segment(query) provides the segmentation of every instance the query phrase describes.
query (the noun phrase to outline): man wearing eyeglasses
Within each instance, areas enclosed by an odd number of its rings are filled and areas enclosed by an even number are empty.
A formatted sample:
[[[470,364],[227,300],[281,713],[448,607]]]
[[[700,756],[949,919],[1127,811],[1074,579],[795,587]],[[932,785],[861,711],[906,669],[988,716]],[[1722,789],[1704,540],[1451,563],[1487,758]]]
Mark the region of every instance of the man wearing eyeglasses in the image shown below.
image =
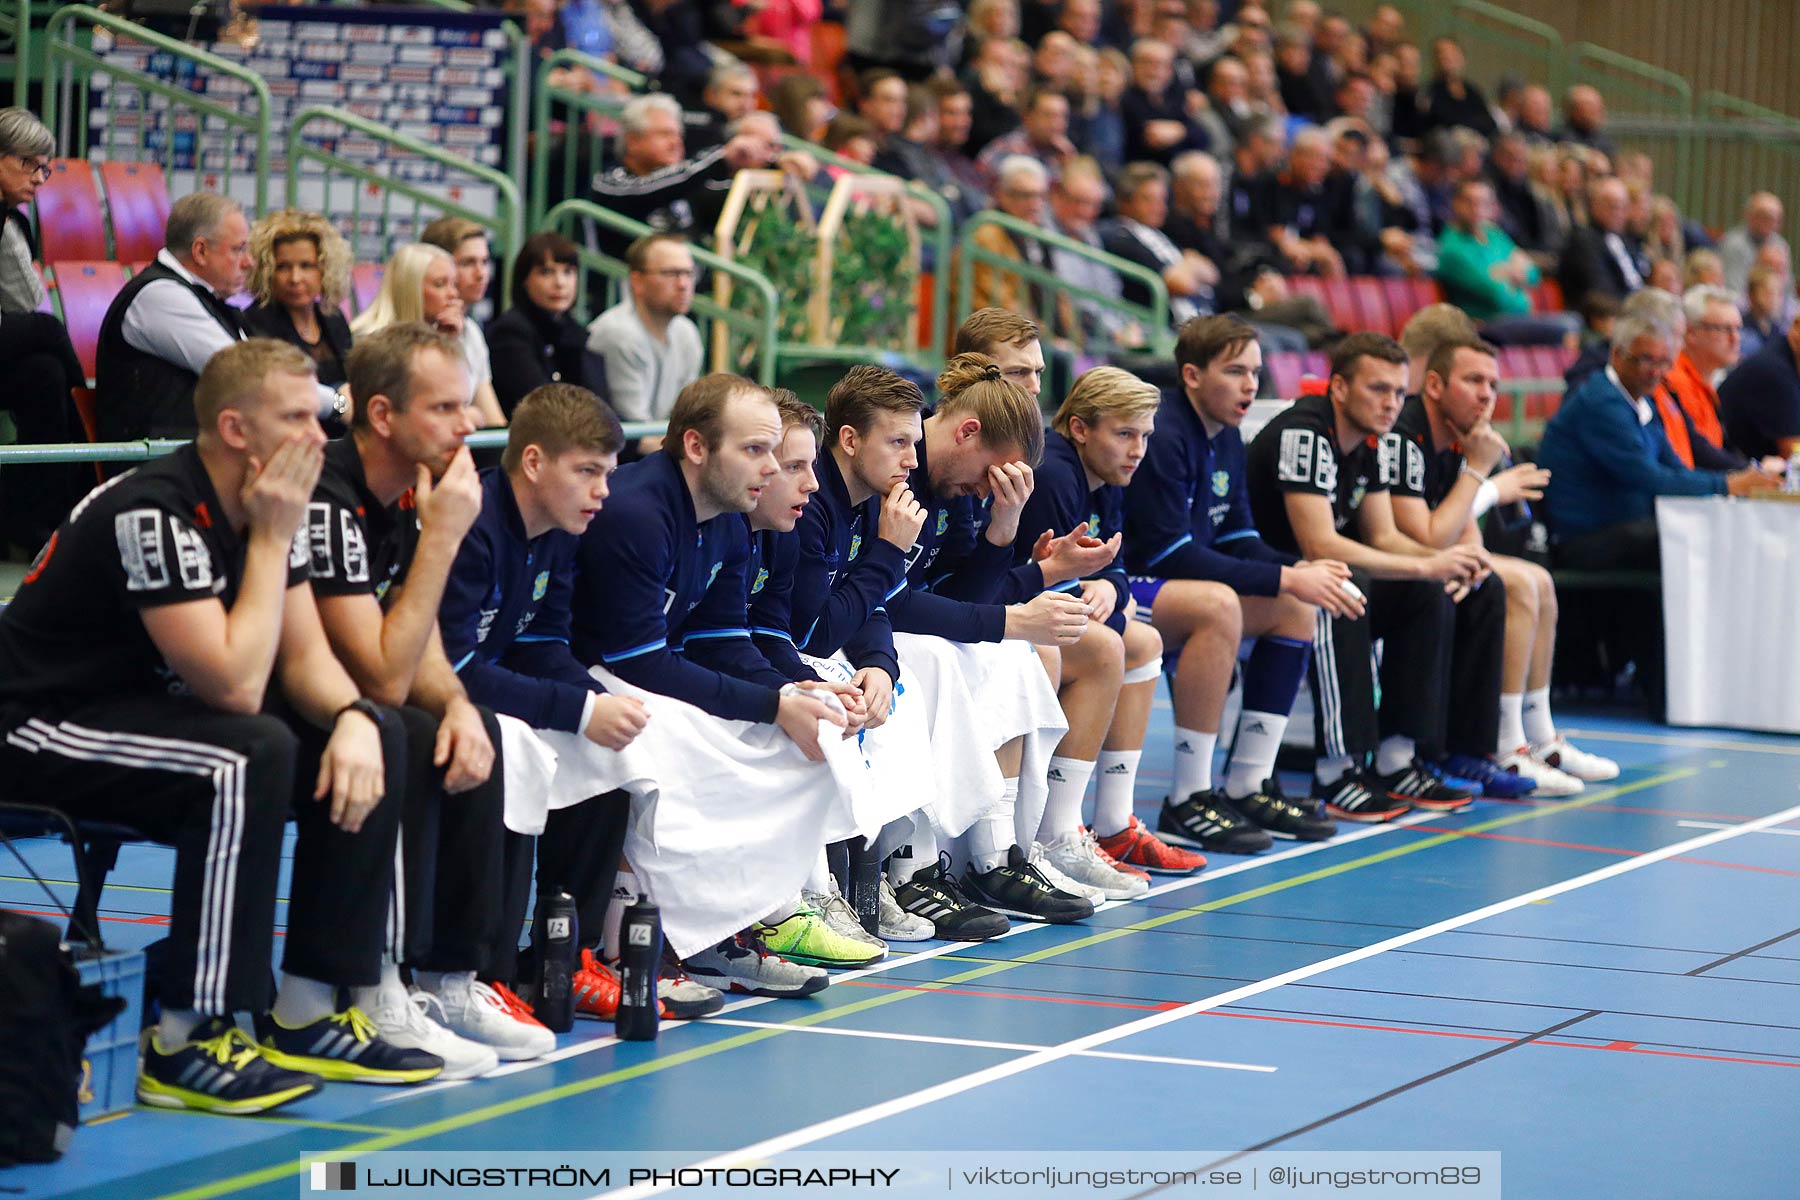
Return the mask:
[[[613,406],[622,421],[665,421],[681,390],[700,376],[703,352],[699,330],[688,314],[695,292],[695,264],[685,239],[672,234],[649,234],[634,242],[627,251],[630,297],[604,312],[589,325],[588,349],[604,361],[606,382]],[[636,441],[637,457],[661,449],[662,436],[653,436]]]
[[[1682,351],[1654,396],[1662,427],[1677,457],[1689,468],[1731,471],[1745,466],[1748,458],[1727,442],[1722,424],[1718,383],[1740,359],[1744,320],[1731,293],[1720,287],[1697,286],[1688,290],[1682,301],[1689,321]],[[1766,468],[1780,470],[1773,462],[1764,464]],[[1800,377],[1795,377],[1795,387],[1800,389]]]

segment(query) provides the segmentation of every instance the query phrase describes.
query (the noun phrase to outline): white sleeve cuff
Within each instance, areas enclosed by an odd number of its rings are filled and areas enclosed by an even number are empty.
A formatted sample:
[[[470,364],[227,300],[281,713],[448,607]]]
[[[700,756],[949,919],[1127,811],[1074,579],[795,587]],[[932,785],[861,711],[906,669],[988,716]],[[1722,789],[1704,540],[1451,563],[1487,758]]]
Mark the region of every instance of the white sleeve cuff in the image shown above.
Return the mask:
[[[1472,507],[1472,516],[1478,519],[1499,503],[1497,486],[1490,480],[1484,480],[1480,485]]]
[[[599,693],[589,691],[586,696],[578,728],[573,732],[584,733],[588,729]]]

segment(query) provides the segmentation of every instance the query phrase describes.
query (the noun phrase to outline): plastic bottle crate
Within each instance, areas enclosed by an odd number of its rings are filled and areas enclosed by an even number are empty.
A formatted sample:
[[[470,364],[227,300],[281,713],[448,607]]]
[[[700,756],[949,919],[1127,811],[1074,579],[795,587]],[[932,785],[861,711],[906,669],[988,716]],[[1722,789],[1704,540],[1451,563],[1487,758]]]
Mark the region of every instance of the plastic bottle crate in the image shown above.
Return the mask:
[[[126,999],[126,1006],[112,1022],[89,1037],[84,1053],[84,1077],[80,1094],[79,1116],[84,1123],[134,1106],[139,1056],[139,1037],[147,961],[144,952],[109,950],[97,957],[82,957],[78,950],[76,966],[84,984],[99,984],[108,995]]]

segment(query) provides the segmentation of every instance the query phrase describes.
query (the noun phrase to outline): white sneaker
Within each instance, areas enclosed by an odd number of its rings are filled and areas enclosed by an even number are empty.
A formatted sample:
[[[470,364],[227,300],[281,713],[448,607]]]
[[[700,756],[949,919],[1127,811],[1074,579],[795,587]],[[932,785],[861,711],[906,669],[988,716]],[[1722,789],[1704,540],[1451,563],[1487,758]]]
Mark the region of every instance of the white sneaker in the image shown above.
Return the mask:
[[[476,980],[471,973],[450,973],[442,976],[435,991],[418,990],[436,1001],[444,1015],[444,1025],[462,1037],[488,1048],[502,1061],[519,1061],[540,1057],[555,1050],[555,1035],[521,1010],[515,1011],[493,988]]]
[[[936,927],[931,920],[909,912],[899,906],[893,887],[884,876],[880,884],[879,936],[885,941],[915,942],[929,940],[936,936]]]
[[[1585,789],[1581,780],[1539,760],[1524,745],[1512,752],[1499,758],[1498,765],[1534,782],[1533,796],[1543,798],[1564,798],[1578,794]]]
[[[1544,746],[1531,748],[1531,756],[1542,763],[1583,781],[1598,782],[1616,779],[1621,771],[1615,761],[1580,750],[1559,735],[1555,740]]]
[[[1124,872],[1100,850],[1092,834],[1083,827],[1052,840],[1043,847],[1047,861],[1067,878],[1099,892],[1106,900],[1130,900],[1146,895],[1150,887],[1147,879]]]
[[[818,910],[828,926],[841,935],[866,946],[885,957],[888,947],[884,940],[871,934],[862,926],[859,916],[843,897],[834,876],[830,881],[828,893],[803,893],[802,902]]]
[[[1033,842],[1029,849],[1028,862],[1040,872],[1051,887],[1082,898],[1097,906],[1105,902],[1110,898],[1107,892],[1100,888],[1066,874],[1051,859],[1043,843]]]
[[[443,1005],[430,993],[389,988],[383,990],[377,1005],[367,1012],[383,1039],[394,1045],[424,1050],[443,1059],[444,1068],[438,1080],[462,1080],[484,1075],[498,1066],[498,1058],[493,1049],[459,1035],[447,1027]]]

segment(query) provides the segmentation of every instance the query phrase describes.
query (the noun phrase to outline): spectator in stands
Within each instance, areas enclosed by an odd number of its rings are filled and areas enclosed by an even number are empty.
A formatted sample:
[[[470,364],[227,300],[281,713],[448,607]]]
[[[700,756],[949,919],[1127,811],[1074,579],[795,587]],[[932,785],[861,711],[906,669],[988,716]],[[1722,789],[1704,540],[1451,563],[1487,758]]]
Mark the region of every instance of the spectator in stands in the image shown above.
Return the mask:
[[[702,106],[696,115],[701,118],[698,124],[690,124],[688,140],[698,149],[722,144],[726,139],[726,130],[735,121],[758,108],[760,86],[755,72],[741,61],[728,60],[714,67],[708,78],[702,94]]]
[[[463,217],[443,216],[431,221],[421,233],[420,241],[441,248],[451,255],[455,266],[456,289],[465,313],[480,322],[493,310],[489,294],[493,271],[489,232],[485,226]]]
[[[1785,459],[1800,448],[1800,368],[1795,365],[1800,354],[1800,318],[1790,322],[1784,336],[1770,337],[1758,352],[1718,385],[1723,431],[1727,443],[1754,459],[1775,456]]]
[[[587,348],[587,331],[571,313],[577,297],[579,255],[577,246],[559,233],[544,230],[527,238],[512,266],[511,307],[490,325],[488,332],[496,397],[509,421],[524,396],[548,383],[571,383],[605,397],[604,365]]]
[[[1101,235],[1106,251],[1158,273],[1167,287],[1173,324],[1178,327],[1195,317],[1215,312],[1215,288],[1222,279],[1218,265],[1195,251],[1179,249],[1163,230],[1168,214],[1169,172],[1156,163],[1132,163],[1119,175],[1115,205],[1119,216],[1104,227]],[[1146,286],[1133,280],[1124,286],[1127,298],[1143,305],[1151,300]]]
[[[989,141],[1016,128],[1020,122],[1017,104],[1028,82],[1026,55],[1013,42],[991,38],[977,47],[977,57],[963,77],[973,100],[973,115],[967,146],[969,152],[978,153]]]
[[[1653,502],[1658,495],[1745,495],[1775,487],[1778,481],[1756,465],[1732,472],[1689,470],[1676,456],[1655,417],[1653,395],[1672,366],[1674,338],[1667,328],[1638,316],[1624,316],[1614,324],[1610,362],[1604,371],[1590,375],[1566,397],[1544,431],[1537,464],[1552,473],[1547,495],[1547,522],[1556,540],[1555,557],[1561,565],[1585,569],[1656,569],[1660,561]],[[1800,395],[1800,374],[1795,374],[1793,390]]]
[[[1674,296],[1680,296],[1682,292],[1682,278],[1680,264],[1674,260],[1666,258],[1653,258],[1651,262],[1649,275],[1646,282],[1647,286],[1665,291]]]
[[[954,182],[940,190],[958,224],[988,206],[988,194],[979,169],[972,158],[965,153],[973,118],[973,101],[970,91],[955,79],[935,79],[927,85],[935,103],[936,135],[927,145],[940,173]]]
[[[1057,28],[1071,36],[1078,44],[1093,45],[1102,44],[1102,0],[1063,0],[1057,20]]]
[[[1716,384],[1739,360],[1743,321],[1734,298],[1722,288],[1702,286],[1690,289],[1682,299],[1688,325],[1681,353],[1654,396],[1662,429],[1678,459],[1687,467],[1705,470],[1735,470],[1745,465],[1745,457],[1725,443]]]
[[[1434,127],[1463,127],[1492,140],[1498,132],[1498,126],[1481,89],[1466,78],[1466,55],[1456,38],[1445,36],[1433,40],[1433,53],[1437,70],[1425,98],[1429,122]]]
[[[1327,120],[1332,113],[1331,84],[1314,70],[1314,63],[1323,60],[1314,54],[1311,37],[1303,26],[1291,20],[1277,32],[1274,44],[1275,63],[1282,101],[1290,114],[1317,123]]]
[[[1277,176],[1269,198],[1271,213],[1268,236],[1294,273],[1314,273],[1341,279],[1352,266],[1360,266],[1363,257],[1357,239],[1352,179],[1332,171],[1330,144],[1325,132],[1315,129],[1303,129],[1294,136],[1286,169]]]
[[[1702,248],[1690,250],[1683,261],[1683,274],[1684,290],[1697,286],[1725,287],[1722,261],[1715,250]]]
[[[1628,316],[1642,317],[1652,324],[1669,331],[1674,344],[1683,343],[1686,335],[1686,315],[1679,298],[1661,290],[1646,286],[1630,296],[1622,303],[1599,293],[1592,293],[1584,300],[1581,311],[1592,335],[1575,360],[1564,372],[1565,394],[1571,392],[1591,375],[1603,371],[1611,359],[1611,325],[1617,318]]]
[[[698,329],[688,314],[695,290],[695,265],[685,240],[670,234],[649,234],[634,241],[626,252],[630,296],[603,313],[589,325],[587,349],[602,360],[610,402],[622,421],[665,421],[680,391],[700,376],[704,352]],[[641,439],[635,444],[639,454],[648,454],[662,447],[660,435]]]
[[[133,276],[112,303],[102,323],[96,354],[100,440],[117,441],[159,437],[191,438],[196,433],[193,392],[200,373],[215,352],[244,338],[240,312],[225,301],[242,291],[252,260],[249,253],[250,226],[238,202],[213,193],[197,193],[175,200],[166,224],[165,246],[151,265]],[[321,416],[334,412],[337,390],[316,382]]]
[[[250,249],[253,261],[248,286],[256,301],[243,315],[243,324],[251,335],[286,341],[296,346],[313,361],[319,382],[335,388],[347,382],[346,363],[352,341],[350,326],[340,307],[350,293],[352,256],[349,244],[328,220],[318,213],[285,208],[260,219],[251,230]],[[340,420],[338,432],[348,427]]]
[[[1222,160],[1230,157],[1245,125],[1257,114],[1248,97],[1248,73],[1242,61],[1231,55],[1226,55],[1214,60],[1206,79],[1207,107],[1195,118],[1206,136],[1212,153]]]
[[[662,231],[687,234],[697,229],[708,230],[738,169],[764,166],[777,159],[780,143],[772,122],[756,113],[741,119],[728,132],[728,140],[691,158],[686,155],[681,105],[669,95],[653,94],[635,97],[621,110],[616,141],[617,165],[594,178],[591,197],[600,205]],[[601,228],[597,233],[600,251],[617,258],[630,240],[626,235]]]
[[[989,192],[996,189],[998,164],[1010,157],[1023,156],[1039,161],[1052,183],[1057,179],[1065,163],[1076,155],[1076,150],[1068,135],[1070,104],[1066,95],[1046,87],[1036,87],[1027,91],[1021,101],[1022,123],[1020,128],[991,140],[976,159]]]
[[[664,91],[687,105],[697,102],[712,68],[713,60],[706,51],[709,38],[708,19],[709,14],[697,0],[654,0],[648,3],[633,3],[630,7],[644,27],[662,48],[663,66],[657,77]]]
[[[1363,31],[1370,55],[1394,49],[1405,37],[1405,18],[1397,7],[1391,4],[1384,4],[1377,7]]]
[[[828,123],[820,138],[820,147],[829,153],[865,166],[873,165],[876,157],[878,140],[876,131],[865,119],[853,115],[841,113]],[[847,169],[828,163],[825,168],[826,174],[834,181],[846,173]]]
[[[1345,75],[1338,83],[1334,92],[1334,118],[1339,119],[1350,118],[1372,133],[1378,116],[1376,109],[1378,90],[1373,80],[1366,73],[1352,72]]]
[[[1270,195],[1285,143],[1284,124],[1280,118],[1270,115],[1252,120],[1242,129],[1232,155],[1230,177],[1226,185],[1227,200],[1225,221],[1229,235],[1241,243],[1248,242],[1264,245],[1268,243],[1267,232],[1272,204]]]
[[[1054,299],[1042,282],[1030,280],[1005,268],[980,259],[974,264],[970,304],[973,309],[996,307],[1025,316],[1053,329],[1058,336],[1069,336],[1076,327],[1075,313],[1066,293],[1056,292]],[[1007,215],[1031,225],[1042,225],[1049,188],[1049,174],[1039,160],[1021,155],[1000,162],[994,198],[996,208]],[[1048,249],[1038,239],[994,225],[983,225],[974,234],[974,243],[990,254],[1030,264],[1044,270],[1053,270]]]
[[[0,228],[0,367],[8,372],[9,386],[0,407],[11,413],[19,443],[54,444],[82,440],[82,425],[71,400],[71,389],[86,386],[86,375],[63,324],[47,312],[36,311],[46,302],[45,288],[34,264],[39,252],[26,206],[33,203],[40,183],[48,180],[55,139],[34,115],[22,108],[0,108],[0,203],[5,213]],[[32,554],[57,527],[95,479],[85,464],[12,465],[0,472],[0,538]]]
[[[1083,46],[1080,51],[1076,88],[1071,94],[1070,139],[1109,172],[1116,172],[1125,162],[1126,127],[1121,105],[1123,93],[1130,80],[1129,60],[1118,50],[1108,47],[1097,51]]]
[[[1520,95],[1518,112],[1513,129],[1533,147],[1552,143],[1554,139],[1551,126],[1552,110],[1550,95],[1545,88],[1534,84],[1525,87]]]
[[[889,69],[879,68],[864,73],[859,82],[858,114],[870,127],[878,146],[888,138],[900,133],[906,122],[908,85],[900,75]]]
[[[1098,251],[1105,250],[1095,225],[1107,201],[1108,191],[1103,173],[1094,159],[1082,155],[1069,161],[1061,177],[1051,186],[1048,228]],[[1102,353],[1108,347],[1133,347],[1143,344],[1143,329],[1116,310],[1077,296],[1073,301],[1078,325],[1071,333],[1078,346]],[[1123,284],[1117,272],[1105,264],[1062,248],[1051,248],[1051,260],[1057,276],[1069,284],[1116,299],[1122,296]]]
[[[823,16],[823,0],[762,0],[752,3],[747,0],[733,0],[750,10],[743,26],[744,32],[756,40],[777,44],[785,48],[802,68],[810,68],[813,61],[812,31]]]
[[[1044,35],[1038,43],[1032,59],[1033,82],[1038,86],[1046,86],[1067,93],[1076,86],[1081,53],[1085,49],[1064,31],[1052,30]]]
[[[1530,176],[1530,150],[1526,138],[1517,131],[1496,138],[1487,166],[1487,178],[1493,188],[1498,209],[1497,222],[1517,246],[1533,256],[1540,269],[1549,269],[1561,244],[1561,231],[1548,203],[1533,185]]]
[[[1743,295],[1747,287],[1750,270],[1762,248],[1771,242],[1786,249],[1788,245],[1780,230],[1784,222],[1784,208],[1780,198],[1769,192],[1759,192],[1752,195],[1746,203],[1743,223],[1725,233],[1719,241],[1718,248],[1725,270],[1725,286],[1738,295]]]
[[[1120,104],[1126,127],[1126,157],[1128,161],[1150,161],[1166,165],[1178,154],[1189,149],[1208,150],[1205,132],[1194,118],[1205,100],[1196,93],[1184,92],[1175,81],[1174,50],[1164,42],[1140,38],[1131,48],[1132,84],[1123,93]]]
[[[1557,141],[1573,142],[1597,151],[1611,159],[1617,154],[1615,144],[1605,131],[1606,110],[1602,94],[1591,85],[1579,84],[1569,88],[1564,99],[1564,125],[1556,134]]]
[[[815,76],[804,74],[790,74],[783,77],[772,86],[769,93],[770,108],[784,133],[809,141],[813,140],[835,111],[826,94],[824,86]]]
[[[1422,77],[1421,55],[1417,46],[1411,43],[1403,43],[1395,49],[1394,85],[1389,136],[1402,148],[1415,144],[1430,128],[1425,97],[1421,89]]]
[[[1604,178],[1594,181],[1588,189],[1589,224],[1574,228],[1563,250],[1559,279],[1565,299],[1574,302],[1594,291],[1620,299],[1646,285],[1650,265],[1626,230],[1629,202],[1627,186],[1616,178]]]
[[[412,242],[398,248],[386,266],[378,295],[351,323],[351,332],[357,339],[394,324],[423,321],[460,342],[471,385],[470,401],[476,408],[481,426],[503,426],[507,421],[495,395],[488,347],[475,322],[468,318],[457,284],[454,259],[439,246]]]
[[[1768,341],[1785,336],[1786,327],[1780,322],[1785,310],[1788,289],[1786,272],[1765,263],[1751,269],[1748,283],[1746,303],[1743,307],[1744,323],[1742,357],[1747,359],[1755,355]]]
[[[1537,267],[1494,221],[1496,209],[1492,187],[1482,178],[1463,179],[1454,192],[1452,223],[1439,238],[1436,277],[1443,286],[1446,298],[1483,324],[1485,336],[1500,344],[1562,344],[1579,334],[1580,318],[1572,313],[1548,313],[1534,316],[1530,291],[1539,281]]]

